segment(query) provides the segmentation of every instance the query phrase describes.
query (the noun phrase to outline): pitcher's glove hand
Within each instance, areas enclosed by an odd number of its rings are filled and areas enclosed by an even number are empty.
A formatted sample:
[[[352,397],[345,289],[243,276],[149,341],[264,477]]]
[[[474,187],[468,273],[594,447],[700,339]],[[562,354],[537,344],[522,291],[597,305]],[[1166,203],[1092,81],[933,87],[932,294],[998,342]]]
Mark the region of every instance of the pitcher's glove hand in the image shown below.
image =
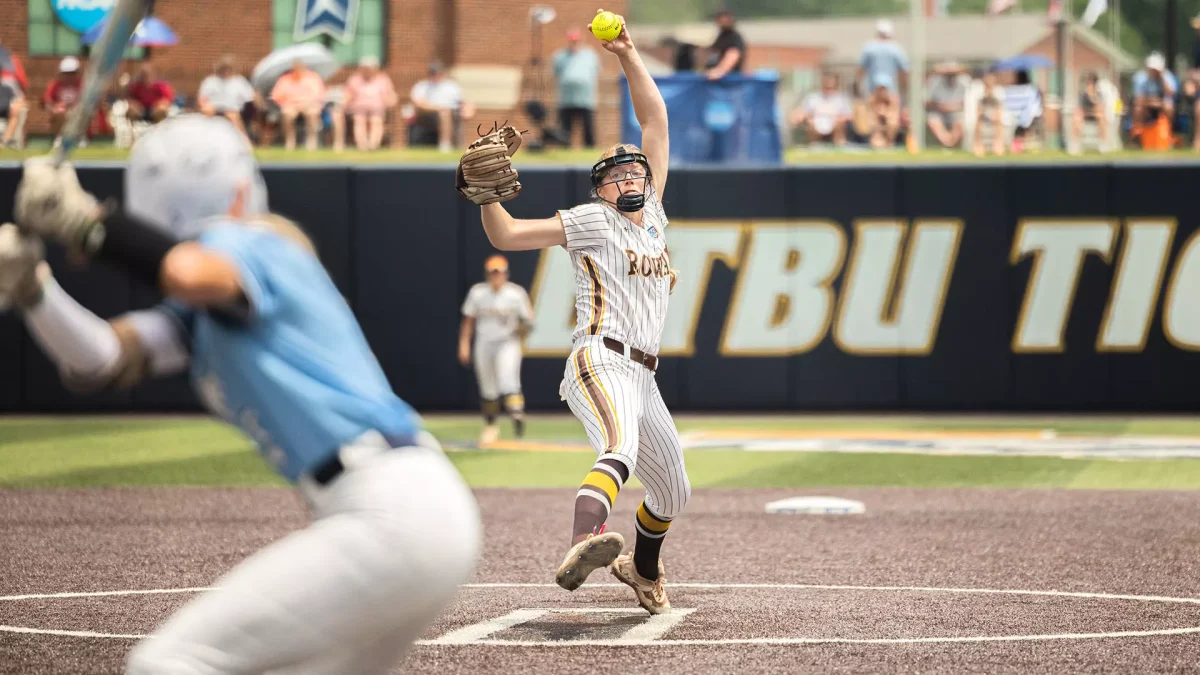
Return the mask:
[[[461,158],[456,173],[456,188],[468,199],[478,205],[509,201],[516,197],[522,188],[518,180],[518,172],[512,167],[511,159],[521,144],[521,133],[512,126],[498,126],[471,144]]]
[[[677,283],[679,271],[677,269],[671,268],[669,271],[670,284],[669,289],[669,294],[673,294],[673,292]]]

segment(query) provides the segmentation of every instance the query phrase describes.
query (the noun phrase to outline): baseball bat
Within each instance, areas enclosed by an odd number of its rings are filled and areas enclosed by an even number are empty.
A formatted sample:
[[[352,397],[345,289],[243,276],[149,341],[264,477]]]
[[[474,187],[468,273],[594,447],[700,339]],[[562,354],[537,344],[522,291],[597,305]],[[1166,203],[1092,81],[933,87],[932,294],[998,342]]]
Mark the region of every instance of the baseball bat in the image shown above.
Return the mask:
[[[100,37],[92,46],[84,77],[81,101],[70,113],[62,131],[60,144],[55,155],[55,166],[60,165],[76,147],[86,131],[99,103],[101,95],[108,86],[123,57],[124,52],[138,24],[148,13],[153,0],[118,0]]]

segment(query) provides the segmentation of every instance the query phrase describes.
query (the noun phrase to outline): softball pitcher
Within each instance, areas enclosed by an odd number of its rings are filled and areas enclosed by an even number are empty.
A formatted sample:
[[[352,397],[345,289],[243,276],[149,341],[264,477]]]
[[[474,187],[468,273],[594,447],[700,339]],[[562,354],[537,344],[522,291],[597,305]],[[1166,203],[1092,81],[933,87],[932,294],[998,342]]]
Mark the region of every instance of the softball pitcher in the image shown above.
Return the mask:
[[[563,246],[574,261],[576,292],[576,324],[573,347],[559,392],[586,430],[590,443],[600,456],[583,481],[575,499],[571,545],[555,577],[559,585],[570,591],[580,586],[593,570],[607,565],[615,577],[633,588],[642,607],[655,614],[670,610],[659,553],[668,529],[689,500],[690,488],[678,433],[654,379],[659,345],[675,275],[666,247],[667,218],[661,202],[667,180],[669,149],[666,105],[625,29],[616,39],[601,44],[618,57],[628,81],[637,120],[641,123],[644,153],[630,145],[618,145],[603,154],[592,170],[594,202],[559,212],[555,217],[542,220],[516,220],[500,204],[521,191],[509,166],[498,180],[495,169],[498,154],[509,158],[521,139],[511,128],[499,129],[473,145],[460,163],[457,188],[481,207],[482,222],[492,244],[503,251]],[[636,475],[648,490],[635,518],[636,542],[632,554],[621,554],[625,542],[621,534],[604,532],[604,524],[620,490],[631,474]]]
[[[315,522],[250,556],[135,647],[127,662],[127,675],[386,674],[471,575],[479,547],[479,513],[469,489],[410,407],[393,393],[346,302],[321,265],[309,240],[296,226],[266,211],[266,191],[248,142],[224,121],[184,114],[155,126],[136,143],[125,173],[128,212],[106,209],[81,188],[70,164],[57,169],[46,157],[28,161],[16,197],[17,226],[0,226],[0,297],[19,308],[30,332],[73,390],[127,388],[144,378],[189,370],[195,389],[210,410],[254,439],[264,456],[306,498]],[[162,290],[167,299],[163,305],[105,321],[75,302],[55,281],[43,258],[42,236],[85,256],[105,261]]]
[[[462,308],[463,319],[460,326],[458,356],[461,364],[466,367],[471,361],[471,342],[474,335],[474,365],[485,426],[478,443],[482,446],[496,441],[500,437],[496,419],[502,407],[513,420],[515,435],[519,438],[524,436],[524,398],[521,392],[520,373],[523,347],[522,340],[533,327],[533,314],[529,296],[522,287],[509,281],[508,262],[502,255],[494,255],[485,262],[486,281],[475,284],[468,293]]]

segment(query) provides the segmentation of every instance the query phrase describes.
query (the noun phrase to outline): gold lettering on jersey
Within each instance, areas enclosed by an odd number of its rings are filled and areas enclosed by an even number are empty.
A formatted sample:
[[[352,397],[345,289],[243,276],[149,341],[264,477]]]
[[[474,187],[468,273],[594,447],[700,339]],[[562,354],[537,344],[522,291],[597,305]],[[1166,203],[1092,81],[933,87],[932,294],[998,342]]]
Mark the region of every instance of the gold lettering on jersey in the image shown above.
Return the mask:
[[[645,254],[640,254],[631,249],[625,249],[625,253],[629,261],[629,266],[627,276],[640,276],[648,278],[661,278],[667,275],[670,267],[668,254],[665,252],[657,256],[652,257]]]

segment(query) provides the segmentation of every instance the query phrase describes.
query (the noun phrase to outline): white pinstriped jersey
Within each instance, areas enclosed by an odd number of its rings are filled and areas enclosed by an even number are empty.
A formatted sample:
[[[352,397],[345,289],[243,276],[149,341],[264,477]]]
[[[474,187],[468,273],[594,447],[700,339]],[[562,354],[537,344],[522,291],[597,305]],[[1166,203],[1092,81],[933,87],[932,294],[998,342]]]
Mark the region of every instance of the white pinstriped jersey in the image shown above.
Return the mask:
[[[533,318],[530,300],[524,288],[512,282],[507,282],[497,291],[484,281],[474,285],[469,291],[462,307],[463,315],[475,318],[475,340],[489,342],[516,339],[518,327],[523,323],[532,324]]]
[[[670,265],[665,236],[668,219],[656,194],[652,190],[646,199],[641,228],[614,207],[601,203],[590,203],[560,212],[575,273],[576,291],[576,325],[573,340],[589,335],[608,337],[653,355],[657,355],[667,312],[670,287]]]

